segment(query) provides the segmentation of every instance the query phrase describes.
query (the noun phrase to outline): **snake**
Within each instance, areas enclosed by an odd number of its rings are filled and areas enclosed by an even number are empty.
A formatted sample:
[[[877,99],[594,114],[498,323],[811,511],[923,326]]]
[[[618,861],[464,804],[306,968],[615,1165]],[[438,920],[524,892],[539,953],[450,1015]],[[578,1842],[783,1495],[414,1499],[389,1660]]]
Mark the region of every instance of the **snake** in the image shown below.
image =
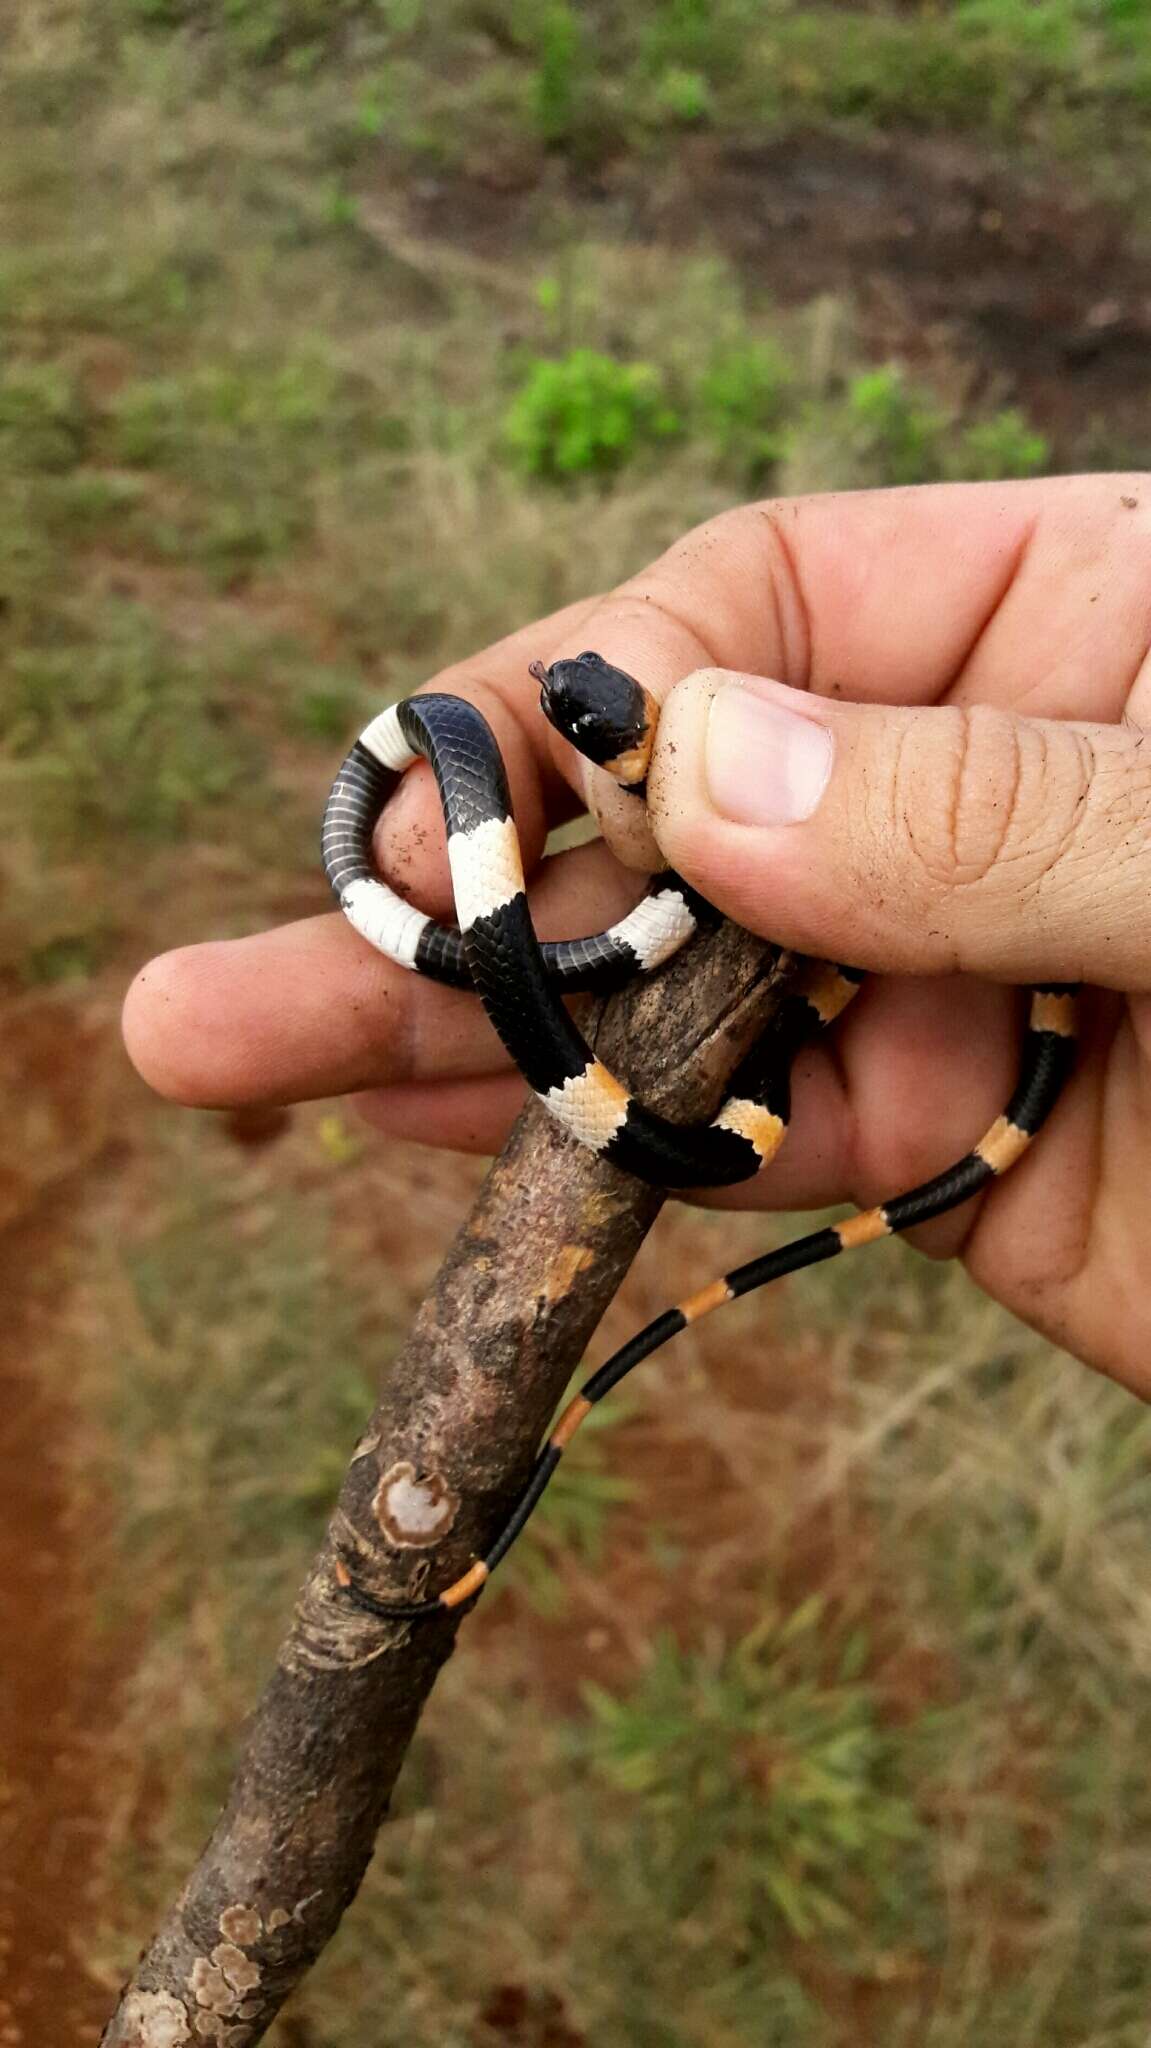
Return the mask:
[[[398,966],[477,995],[516,1068],[541,1104],[575,1140],[641,1181],[668,1189],[736,1185],[762,1170],[782,1145],[790,1118],[790,1069],[798,1050],[839,1018],[866,979],[862,970],[815,960],[803,962],[763,1034],[731,1075],[721,1106],[711,1120],[676,1123],[645,1105],[595,1056],[565,1004],[566,995],[615,989],[664,965],[700,930],[719,924],[721,914],[672,869],[651,875],[646,893],[629,915],[598,934],[542,943],[534,932],[505,768],[493,732],[479,709],[466,698],[428,690],[386,707],[361,731],[336,775],[324,812],[320,856],[342,913],[361,936]],[[334,1574],[343,1594],[363,1611],[385,1621],[412,1621],[454,1610],[475,1597],[523,1531],[572,1440],[591,1410],[638,1365],[680,1332],[728,1302],[841,1253],[906,1231],[962,1204],[1015,1166],[1048,1118],[1074,1065],[1078,984],[1033,983],[1014,1090],[1005,1108],[969,1152],[917,1186],[777,1247],[733,1269],[660,1314],[609,1358],[566,1405],[541,1446],[523,1492],[485,1555],[435,1597],[404,1601],[379,1597],[338,1554]],[[659,720],[659,702],[642,683],[592,650],[575,657],[528,665],[540,688],[540,709],[557,733],[642,803]],[[445,823],[456,927],[445,926],[407,902],[379,875],[372,850],[375,827],[408,768],[422,758],[433,770]]]

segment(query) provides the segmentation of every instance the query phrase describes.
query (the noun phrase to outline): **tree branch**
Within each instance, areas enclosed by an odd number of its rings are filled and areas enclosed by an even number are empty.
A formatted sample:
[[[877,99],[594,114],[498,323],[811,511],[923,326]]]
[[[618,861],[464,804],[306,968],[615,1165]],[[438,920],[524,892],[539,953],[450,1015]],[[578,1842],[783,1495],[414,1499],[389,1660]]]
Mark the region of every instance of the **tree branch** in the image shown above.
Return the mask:
[[[359,1580],[381,1597],[411,1598],[458,1575],[491,1540],[519,1494],[554,1407],[665,1199],[567,1138],[535,1104],[520,1118],[447,1255],[350,1464],[329,1530],[304,1586],[275,1671],[251,1722],[225,1810],[184,1889],[143,1956],[103,2036],[105,2048],[178,2048],[184,2043],[251,2048],[330,1939],[361,1881],[397,1775],[430,1690],[455,1641],[455,1617],[388,1626],[354,1608],[336,1584],[335,1547],[356,1560]],[[685,1120],[713,1112],[729,1074],[772,1015],[788,968],[773,949],[728,924],[697,940],[666,968],[592,1010],[590,1033],[602,1057],[654,1106]]]

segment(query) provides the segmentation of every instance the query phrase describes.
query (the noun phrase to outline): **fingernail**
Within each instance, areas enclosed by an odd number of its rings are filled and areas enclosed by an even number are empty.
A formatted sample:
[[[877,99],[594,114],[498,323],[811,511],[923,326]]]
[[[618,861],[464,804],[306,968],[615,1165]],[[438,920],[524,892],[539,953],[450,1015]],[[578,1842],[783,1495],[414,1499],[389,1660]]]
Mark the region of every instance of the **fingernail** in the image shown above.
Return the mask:
[[[772,695],[763,694],[754,677],[724,685],[711,702],[706,739],[706,777],[715,811],[736,823],[765,827],[800,822],[814,814],[827,785],[834,755],[831,731],[781,704],[777,693],[783,686],[771,686]]]

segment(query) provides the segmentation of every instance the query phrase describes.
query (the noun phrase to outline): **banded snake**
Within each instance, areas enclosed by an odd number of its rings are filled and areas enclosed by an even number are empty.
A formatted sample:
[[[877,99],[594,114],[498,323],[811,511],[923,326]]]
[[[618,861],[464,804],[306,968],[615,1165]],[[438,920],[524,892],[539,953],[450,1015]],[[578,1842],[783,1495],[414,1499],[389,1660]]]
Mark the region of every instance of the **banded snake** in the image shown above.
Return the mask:
[[[644,1181],[671,1188],[729,1185],[748,1179],[773,1157],[786,1133],[790,1109],[789,1066],[799,1046],[835,1021],[858,991],[864,975],[843,965],[810,962],[788,991],[761,1040],[737,1068],[718,1113],[707,1123],[677,1125],[647,1108],[594,1056],[563,1003],[565,993],[611,989],[662,964],[718,912],[670,870],[655,875],[638,907],[616,925],[589,937],[541,945],[533,930],[504,766],[491,731],[479,711],[464,699],[426,692],[387,708],[366,726],[339,769],[324,815],[321,855],[330,885],[354,929],[395,963],[429,977],[477,992],[510,1057],[542,1104],[577,1140]],[[962,1203],[1012,1166],[1032,1141],[1059,1095],[1074,1058],[1077,990],[1071,983],[1033,986],[1016,1089],[1002,1114],[964,1157],[910,1190],[741,1265],[654,1319],[593,1374],[553,1425],[511,1516],[483,1558],[432,1600],[385,1602],[360,1585],[342,1559],[337,1562],[338,1581],[357,1607],[386,1620],[412,1620],[456,1608],[476,1595],[523,1529],[586,1414],[636,1366],[690,1324],[722,1305],[786,1275],[921,1223]],[[591,651],[550,666],[532,663],[546,717],[580,752],[642,800],[659,708],[641,684]],[[431,764],[442,802],[458,929],[449,929],[407,904],[378,877],[372,855],[373,828],[406,769],[421,756]]]

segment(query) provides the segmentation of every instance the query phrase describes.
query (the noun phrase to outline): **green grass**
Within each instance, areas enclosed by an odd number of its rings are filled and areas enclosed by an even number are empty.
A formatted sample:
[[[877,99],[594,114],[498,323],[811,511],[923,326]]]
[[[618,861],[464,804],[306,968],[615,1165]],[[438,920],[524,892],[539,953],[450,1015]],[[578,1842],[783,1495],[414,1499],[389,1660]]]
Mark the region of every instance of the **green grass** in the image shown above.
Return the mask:
[[[561,1465],[513,1556],[504,1583],[495,1582],[496,1598],[509,1591],[515,1591],[538,1615],[551,1619],[571,1611],[567,1570],[572,1563],[594,1575],[602,1571],[614,1511],[637,1497],[635,1484],[608,1460],[612,1435],[631,1410],[625,1398],[591,1414],[581,1431],[581,1456]],[[577,1375],[570,1390],[574,1395],[583,1375]]]
[[[528,475],[561,481],[582,475],[610,474],[649,449],[653,450],[682,433],[682,421],[666,400],[661,374],[652,364],[620,362],[590,349],[578,348],[557,359],[536,359],[530,366],[506,417],[505,430],[511,454]]]
[[[1147,123],[1147,17],[1120,4],[984,4],[920,12],[669,1],[638,8],[306,0],[81,0],[25,14],[0,76],[0,580],[0,782],[5,798],[3,937],[15,983],[104,1007],[152,943],[242,930],[322,904],[313,837],[328,766],[366,711],[525,618],[622,578],[684,529],[750,490],[1034,474],[1062,459],[1016,406],[969,407],[895,363],[868,361],[842,305],[780,313],[717,257],[612,241],[599,203],[525,237],[513,259],[409,241],[385,200],[390,181],[496,167],[531,180],[676,146],[687,129],[762,140],[801,122],[916,123],[1106,156],[1115,132],[1134,156]],[[867,2035],[900,2048],[1145,2048],[1146,2036],[1148,1443],[1147,1417],[941,1273],[890,1247],[792,1286],[778,1312],[750,1303],[681,1343],[587,1439],[443,1679],[364,1894],[297,2007],[324,2048],[606,2044],[606,2048],[838,2048]],[[121,1735],[140,1805],[113,1821],[100,1962],[114,1980],[196,1851],[379,1372],[466,1196],[467,1176],[396,1161],[321,1114],[266,1152],[240,1153],[209,1124],[131,1103],[117,1167],[90,1196],[55,1362],[92,1419],[93,1460],[123,1514],[116,1621],[140,1644]],[[663,1305],[672,1266],[710,1274],[764,1241],[762,1222],[667,1216],[618,1317],[621,1334]]]
[[[165,639],[147,610],[113,601],[103,607],[98,628],[66,635],[62,627],[53,645],[32,645],[13,654],[8,666],[0,736],[41,835],[74,849],[92,846],[96,837],[164,838],[185,833],[204,810],[237,793],[253,771],[251,753],[238,733],[221,730],[217,681]]]
[[[1130,185],[1138,141],[1151,121],[1151,28],[1140,0],[952,0],[940,7],[806,5],[799,0],[651,0],[637,9],[606,0],[590,11],[559,0],[537,7],[518,0],[455,0],[434,9],[416,0],[348,0],[330,8],[308,0],[235,0],[216,8],[197,0],[117,0],[113,16],[127,42],[174,40],[214,86],[239,71],[264,95],[274,80],[289,90],[313,88],[321,105],[326,81],[348,74],[364,82],[357,105],[333,113],[329,147],[354,150],[356,135],[382,137],[426,164],[480,169],[486,152],[525,148],[565,156],[580,170],[656,148],[683,128],[706,125],[722,133],[782,134],[820,122],[956,131],[1081,157],[1095,179]]]
[[[592,1722],[583,1739],[598,1776],[627,1797],[618,1831],[637,1870],[658,1873],[671,1924],[697,1911],[726,1918],[739,1950],[750,1955],[774,1944],[783,1930],[803,1940],[840,1935],[847,1948],[865,1898],[870,1942],[879,1931],[879,1921],[915,1888],[916,1873],[905,1852],[915,1842],[922,1857],[924,1830],[901,1783],[896,1761],[909,1742],[882,1728],[877,1695],[861,1678],[868,1652],[865,1634],[851,1635],[837,1655],[829,1649],[822,1599],[815,1594],[788,1615],[767,1603],[763,1618],[746,1637],[727,1643],[716,1631],[700,1649],[682,1650],[671,1636],[657,1637],[639,1682],[622,1697],[595,1686],[585,1692]]]

